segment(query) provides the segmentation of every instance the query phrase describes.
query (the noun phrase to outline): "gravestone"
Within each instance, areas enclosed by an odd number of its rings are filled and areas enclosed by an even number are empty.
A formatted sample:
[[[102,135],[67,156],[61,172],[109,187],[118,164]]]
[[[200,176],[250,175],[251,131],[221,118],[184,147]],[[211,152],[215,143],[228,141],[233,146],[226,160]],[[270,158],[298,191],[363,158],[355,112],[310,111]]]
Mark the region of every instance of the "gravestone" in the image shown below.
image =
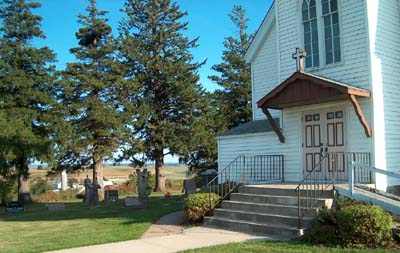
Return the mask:
[[[61,189],[62,191],[66,191],[67,189],[67,175],[66,170],[63,170],[61,173]]]
[[[194,179],[184,179],[183,183],[184,189],[184,194],[187,195],[191,194],[196,192],[196,185]]]
[[[143,202],[138,198],[132,197],[126,197],[125,200],[124,205],[125,203],[125,207],[141,209],[145,207]]]
[[[96,181],[92,183],[88,177],[88,175],[84,181],[85,187],[85,202],[89,205],[98,205],[99,201],[98,189],[100,188]]]
[[[18,201],[21,202],[25,204],[32,203],[32,201],[30,191],[30,184],[29,179],[25,178],[22,175],[19,179],[20,186],[19,189],[18,197]]]
[[[148,177],[147,169],[145,169],[142,171],[139,170],[141,169],[136,169],[138,184],[138,194],[139,198],[142,202],[146,200],[147,200],[148,196],[146,189]]]
[[[218,174],[217,170],[213,169],[207,169],[207,170],[201,173],[200,175],[202,179],[202,183],[201,190],[203,191],[208,190],[208,188],[207,186],[209,182],[215,178]],[[214,182],[217,183],[219,182]]]
[[[105,190],[105,201],[108,202],[114,202],[118,201],[119,197],[118,194],[118,190]]]
[[[49,211],[60,211],[65,210],[65,204],[63,203],[47,203],[46,206]]]
[[[22,202],[14,201],[12,202],[10,202],[6,203],[5,207],[5,211],[6,213],[10,213],[23,212],[24,210],[24,204]]]

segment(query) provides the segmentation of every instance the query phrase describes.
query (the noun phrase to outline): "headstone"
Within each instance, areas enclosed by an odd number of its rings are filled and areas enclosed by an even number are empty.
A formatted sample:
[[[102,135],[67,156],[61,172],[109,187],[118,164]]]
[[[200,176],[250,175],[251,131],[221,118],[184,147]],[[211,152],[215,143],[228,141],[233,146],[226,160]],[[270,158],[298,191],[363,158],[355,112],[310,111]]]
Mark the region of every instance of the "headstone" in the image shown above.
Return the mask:
[[[61,173],[61,189],[62,191],[66,191],[67,189],[67,175],[66,170],[63,170]]]
[[[202,185],[201,187],[202,191],[207,190],[208,190],[207,187],[208,183],[215,178],[218,174],[217,170],[213,169],[208,169],[200,174],[203,180],[202,181]]]
[[[101,187],[96,183],[98,182],[93,182],[92,184],[91,180],[87,176],[85,180],[84,179],[85,189],[85,202],[90,205],[98,205],[99,200],[98,189]]]
[[[143,201],[146,200],[147,200],[148,196],[146,189],[148,177],[147,169],[145,169],[142,171],[139,170],[141,169],[136,169],[138,184],[138,193],[139,199]]]
[[[20,185],[19,190],[18,197],[18,201],[23,203],[26,204],[31,203],[32,201],[30,191],[30,184],[29,179],[25,178],[22,175],[19,180]]]
[[[118,195],[118,190],[105,190],[105,201],[108,202],[114,202],[118,201],[119,196]]]
[[[140,209],[145,207],[143,202],[138,198],[130,197],[126,197],[125,200],[125,207],[133,208],[137,208]]]
[[[183,183],[184,187],[184,194],[187,195],[191,194],[196,192],[196,185],[194,179],[184,179]]]
[[[63,203],[47,203],[46,206],[49,211],[60,211],[65,210],[65,204]]]
[[[22,202],[14,201],[12,202],[10,202],[6,203],[5,208],[5,212],[10,213],[23,212],[24,210],[24,204]]]

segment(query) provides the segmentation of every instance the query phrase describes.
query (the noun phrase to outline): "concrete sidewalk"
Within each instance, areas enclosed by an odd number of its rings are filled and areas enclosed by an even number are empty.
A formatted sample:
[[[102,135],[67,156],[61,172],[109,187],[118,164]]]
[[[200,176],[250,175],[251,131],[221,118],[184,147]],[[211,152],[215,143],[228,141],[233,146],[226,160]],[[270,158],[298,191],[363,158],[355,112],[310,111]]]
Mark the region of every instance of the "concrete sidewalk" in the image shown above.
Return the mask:
[[[160,237],[169,235],[180,234],[183,232],[184,228],[183,224],[185,219],[185,216],[184,211],[178,211],[180,212],[175,212],[164,216],[161,218],[156,222],[150,226],[150,227],[141,238],[141,239],[145,238],[149,238]]]
[[[114,243],[90,246],[68,249],[57,251],[53,251],[51,252],[64,253],[113,253],[131,252],[160,253],[170,253],[190,249],[236,242],[241,242],[259,240],[273,240],[272,238],[252,235],[242,233],[203,227],[195,227],[184,230],[181,234],[168,235],[160,237],[144,238],[138,240],[134,240]]]

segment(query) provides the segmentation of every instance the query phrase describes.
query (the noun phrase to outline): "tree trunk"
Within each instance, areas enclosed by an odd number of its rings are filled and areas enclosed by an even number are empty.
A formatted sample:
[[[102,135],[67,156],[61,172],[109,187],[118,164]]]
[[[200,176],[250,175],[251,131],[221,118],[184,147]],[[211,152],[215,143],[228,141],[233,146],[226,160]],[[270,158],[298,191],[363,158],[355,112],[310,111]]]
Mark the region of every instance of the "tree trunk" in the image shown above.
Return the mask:
[[[165,192],[165,186],[164,167],[164,157],[163,150],[156,149],[155,154],[155,179],[155,186],[154,191],[157,192]]]
[[[98,186],[99,184],[100,189],[98,189],[98,193],[99,199],[100,201],[104,200],[104,191],[103,172],[103,168],[102,157],[98,155],[94,154],[96,155],[93,155],[93,182],[97,182]]]

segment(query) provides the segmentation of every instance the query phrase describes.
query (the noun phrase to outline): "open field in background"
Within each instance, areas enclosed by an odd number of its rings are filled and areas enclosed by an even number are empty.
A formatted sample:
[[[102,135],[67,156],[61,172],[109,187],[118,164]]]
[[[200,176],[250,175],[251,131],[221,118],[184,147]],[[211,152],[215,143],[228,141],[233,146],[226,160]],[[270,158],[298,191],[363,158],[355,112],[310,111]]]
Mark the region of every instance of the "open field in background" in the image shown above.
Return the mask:
[[[129,175],[135,172],[134,168],[126,166],[105,166],[103,172],[103,176],[109,180],[115,181],[116,183],[120,182],[124,182],[128,179]],[[175,166],[165,166],[165,174],[167,178],[176,179],[183,179],[188,178],[188,173],[187,175],[188,170],[187,166],[183,165],[179,165]],[[79,180],[85,179],[87,174],[91,178],[92,169],[89,170],[81,171],[71,175],[70,173],[67,178],[76,178]],[[31,177],[37,177],[46,178],[47,170],[36,170],[38,169],[30,169]],[[154,166],[147,166],[149,171],[154,174]],[[50,178],[54,180],[59,178]]]

